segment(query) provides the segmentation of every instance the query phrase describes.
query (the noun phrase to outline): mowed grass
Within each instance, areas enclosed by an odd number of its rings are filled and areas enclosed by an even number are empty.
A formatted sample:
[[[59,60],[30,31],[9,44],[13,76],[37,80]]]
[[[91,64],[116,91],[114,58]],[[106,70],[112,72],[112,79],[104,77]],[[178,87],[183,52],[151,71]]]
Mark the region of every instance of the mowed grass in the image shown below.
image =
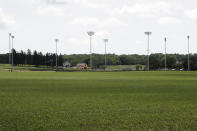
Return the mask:
[[[80,130],[84,131],[93,130],[104,130],[108,131],[117,130],[197,130],[197,72],[113,72],[74,72],[70,73],[42,72],[0,72],[0,130],[31,131],[43,131]]]
[[[126,68],[136,68],[136,65],[111,65],[107,66],[107,69],[110,70],[122,70]]]
[[[45,69],[53,69],[53,67],[41,66],[37,67],[33,65],[24,65],[20,66],[13,66],[13,68],[15,72],[19,72],[20,71],[21,72],[28,71],[36,69],[44,70]],[[4,72],[2,71],[7,72],[11,69],[12,69],[12,66],[8,64],[0,64],[0,72]]]

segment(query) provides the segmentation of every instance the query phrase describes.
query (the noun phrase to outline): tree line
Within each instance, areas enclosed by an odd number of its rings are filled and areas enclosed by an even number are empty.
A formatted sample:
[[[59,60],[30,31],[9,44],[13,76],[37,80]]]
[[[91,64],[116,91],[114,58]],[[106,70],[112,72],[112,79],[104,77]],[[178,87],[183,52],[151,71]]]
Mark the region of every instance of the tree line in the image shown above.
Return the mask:
[[[52,53],[44,53],[36,51],[32,51],[29,49],[25,52],[26,51],[21,51],[17,52],[16,50],[13,50],[14,60],[14,65],[20,66],[27,65],[43,66],[54,67],[56,64],[56,54]],[[147,61],[147,56],[145,55],[140,55],[136,54],[130,55],[125,55],[107,54],[107,64],[110,65],[145,65],[146,67]],[[167,57],[167,68],[170,69],[174,69],[178,70],[182,69],[187,70],[188,66],[188,57],[187,55],[179,54],[168,54]],[[62,66],[64,62],[68,61],[71,65],[71,66],[75,66],[79,63],[86,63],[89,65],[90,58],[88,54],[81,54],[65,55],[59,54],[58,57],[58,66]],[[153,70],[160,70],[165,68],[165,59],[164,54],[160,53],[150,54],[150,69]],[[93,54],[93,67],[96,68],[104,68],[105,61],[104,59],[104,55],[102,54]],[[191,54],[190,57],[190,69],[193,70],[197,70],[197,54]],[[9,62],[9,54],[0,54],[0,63],[3,64],[8,64]]]
[[[31,65],[40,66],[52,66],[52,67],[56,65],[56,54],[52,53],[48,53],[44,54],[41,52],[36,51],[36,50],[32,52],[29,48],[26,52],[25,52],[21,50],[22,51],[18,52],[14,49],[13,50],[13,56],[14,60],[13,62],[15,66]],[[7,64],[11,63],[9,61],[9,54],[0,54],[0,63],[3,64]],[[63,60],[63,56],[60,54],[58,57],[58,66],[62,66]]]

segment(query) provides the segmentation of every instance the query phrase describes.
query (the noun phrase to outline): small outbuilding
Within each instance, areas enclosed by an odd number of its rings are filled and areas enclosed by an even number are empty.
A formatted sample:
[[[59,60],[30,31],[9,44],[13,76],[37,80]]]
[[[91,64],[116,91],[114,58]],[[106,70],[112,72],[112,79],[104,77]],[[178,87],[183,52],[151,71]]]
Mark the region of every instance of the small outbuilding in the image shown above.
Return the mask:
[[[70,68],[71,66],[71,64],[67,61],[63,63],[63,67],[66,68]]]

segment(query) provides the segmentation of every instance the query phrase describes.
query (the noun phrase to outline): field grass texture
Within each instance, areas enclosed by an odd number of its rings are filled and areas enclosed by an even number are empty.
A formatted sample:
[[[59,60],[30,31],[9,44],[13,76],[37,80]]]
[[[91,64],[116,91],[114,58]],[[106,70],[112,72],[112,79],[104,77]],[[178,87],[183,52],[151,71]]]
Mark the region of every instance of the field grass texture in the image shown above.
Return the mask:
[[[66,72],[62,73],[52,72],[0,72],[0,130],[31,131],[43,131],[80,130],[104,130],[108,131],[117,130],[197,130],[197,72],[74,72],[70,73]]]

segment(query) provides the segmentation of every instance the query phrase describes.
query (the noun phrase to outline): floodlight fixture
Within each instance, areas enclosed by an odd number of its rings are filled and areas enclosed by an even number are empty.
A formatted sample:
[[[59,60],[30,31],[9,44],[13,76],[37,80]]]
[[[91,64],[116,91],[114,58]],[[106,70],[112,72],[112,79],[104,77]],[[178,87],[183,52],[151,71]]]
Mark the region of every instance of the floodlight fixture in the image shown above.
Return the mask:
[[[55,42],[59,42],[59,38],[58,40],[56,37]]]
[[[167,38],[165,36],[164,41],[167,42]]]
[[[104,39],[104,41],[106,44],[109,40],[108,39]]]
[[[90,31],[87,32],[89,36],[93,36],[95,33],[96,32]]]
[[[151,32],[145,32],[146,35],[151,35],[153,33]]]

